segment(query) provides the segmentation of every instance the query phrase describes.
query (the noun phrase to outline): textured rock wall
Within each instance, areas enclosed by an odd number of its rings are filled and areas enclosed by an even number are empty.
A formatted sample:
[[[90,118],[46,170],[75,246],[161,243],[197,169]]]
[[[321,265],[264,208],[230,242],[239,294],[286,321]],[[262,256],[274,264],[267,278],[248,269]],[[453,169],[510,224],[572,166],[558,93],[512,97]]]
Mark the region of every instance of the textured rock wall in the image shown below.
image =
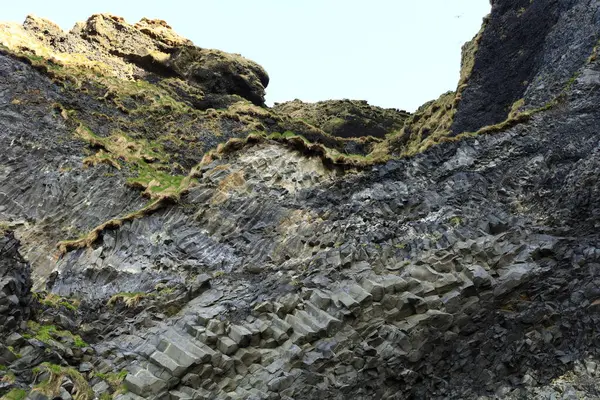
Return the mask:
[[[592,53],[594,47],[600,38],[600,20],[597,11],[600,4],[596,1],[583,1],[562,0],[540,1],[519,0],[493,2],[491,15],[478,46],[473,69],[463,93],[451,130],[456,134],[463,132],[476,131],[484,126],[496,124],[506,120],[514,104],[522,98],[530,109],[544,105],[560,94]]]
[[[281,140],[233,141],[214,157],[203,157],[205,149],[265,124],[274,129],[295,125],[337,148],[366,146],[364,142],[337,139],[241,100],[215,86],[206,93],[206,73],[223,74],[222,57],[205,58],[160,21],[143,20],[134,27],[113,16],[95,16],[41,53],[14,54],[3,48],[0,60],[0,145],[5,151],[0,162],[0,221],[10,221],[23,245],[20,252],[32,265],[37,286],[49,291],[36,293],[35,312],[27,326],[0,341],[0,395],[15,390],[31,391],[30,398],[200,399],[545,398],[598,398],[598,306],[600,302],[599,175],[600,62],[589,56],[598,25],[596,1],[554,1],[549,3],[496,1],[478,51],[456,124],[493,123],[513,97],[526,96],[522,106],[536,106],[562,93],[552,106],[492,133],[434,145],[425,152],[362,169],[336,164],[304,146],[283,146]],[[0,309],[12,327],[27,315],[27,266],[8,235],[0,240],[10,245],[0,258],[0,279],[10,279]],[[85,83],[60,76],[67,64],[44,63],[39,59],[72,53],[72,46],[87,46],[93,60],[118,67],[117,85],[105,76]],[[60,32],[46,22],[29,18],[24,31],[15,27],[10,43],[39,43]],[[120,218],[143,209],[155,189],[186,173],[188,185],[175,196],[162,196],[161,206],[130,218]],[[506,91],[499,92],[491,64],[503,50],[516,57],[515,76],[509,76],[501,59],[497,76],[507,78]],[[55,247],[57,240],[82,236],[107,220],[113,220],[82,246],[65,247],[61,255]],[[139,53],[138,41],[182,64],[151,69],[148,62],[158,54]],[[226,110],[203,110],[209,96],[225,103]],[[539,83],[523,89],[514,82],[526,76]],[[266,83],[266,77],[256,70],[248,82]],[[423,112],[442,112],[431,103]],[[573,56],[554,59],[562,51]],[[500,107],[489,100],[496,93]]]
[[[272,144],[263,144],[206,166],[198,185],[177,205],[106,235],[103,244],[92,250],[72,253],[60,263],[54,290],[66,296],[91,278],[78,272],[97,261],[94,268],[111,269],[106,260],[120,266],[133,259],[176,279],[197,274],[212,274],[211,288],[187,304],[178,315],[148,331],[142,329],[104,342],[116,363],[130,366],[126,384],[138,396],[168,391],[174,396],[265,398],[275,393],[293,398],[472,398],[485,394],[506,397],[559,394],[570,390],[594,397],[595,351],[598,242],[594,230],[599,205],[595,192],[598,183],[574,171],[597,171],[596,114],[587,112],[600,81],[578,79],[561,110],[550,111],[504,133],[440,146],[411,160],[395,161],[362,174],[332,173]],[[590,365],[574,379],[550,382],[578,366]],[[117,354],[125,350],[138,355],[136,362],[121,362]],[[553,187],[588,186],[589,190],[553,191]],[[586,69],[585,77],[600,69],[595,62]],[[107,284],[99,279],[96,288]]]
[[[14,237],[12,233],[2,233],[0,240],[0,322],[0,337],[5,336],[18,329],[20,324],[24,321],[27,321],[30,315],[31,299],[31,288],[30,269],[28,264],[23,259],[19,253],[19,243]]]

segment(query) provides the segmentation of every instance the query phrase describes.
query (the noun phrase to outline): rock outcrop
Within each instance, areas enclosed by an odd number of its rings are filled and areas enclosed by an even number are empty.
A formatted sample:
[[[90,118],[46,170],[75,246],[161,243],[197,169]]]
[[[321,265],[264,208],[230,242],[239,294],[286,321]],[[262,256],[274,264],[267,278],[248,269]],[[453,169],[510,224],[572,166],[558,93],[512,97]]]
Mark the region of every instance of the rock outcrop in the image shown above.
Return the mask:
[[[128,24],[122,18],[107,14],[97,14],[88,19],[85,23],[79,23],[67,34],[51,22],[32,16],[28,17],[22,27],[14,25],[6,25],[1,29],[7,32],[4,45],[12,49],[23,48],[32,50],[36,55],[52,60],[65,61],[75,65],[98,69],[105,73],[128,79],[143,76],[149,71],[165,77],[179,76],[205,93],[212,95],[229,96],[238,95],[257,105],[264,105],[265,89],[269,81],[268,75],[261,66],[238,55],[210,49],[202,49],[194,46],[192,42],[179,36],[164,21],[143,19],[135,25]]]
[[[387,134],[401,129],[410,114],[404,111],[393,109],[385,109],[370,105],[366,101],[340,100],[325,101],[314,103],[305,103],[299,100],[274,105],[274,110],[281,114],[288,115],[293,118],[302,120],[323,130],[332,135],[342,137],[356,137],[371,136],[382,138]]]
[[[0,395],[9,398],[53,399],[375,399],[596,398],[600,395],[597,336],[600,327],[599,148],[600,61],[596,56],[598,3],[589,1],[551,2],[548,7],[497,0],[478,37],[464,48],[463,72],[456,92],[448,92],[407,118],[401,131],[381,139],[335,137],[327,126],[329,107],[343,105],[361,121],[360,137],[374,125],[394,129],[406,115],[349,101],[307,105],[292,101],[273,110],[260,105],[268,77],[256,64],[233,55],[196,48],[161,21],[143,20],[132,26],[116,16],[97,15],[66,34],[47,21],[29,17],[24,26],[0,26],[0,220],[15,233],[0,238],[0,282],[8,281],[0,298],[0,314],[6,333],[0,330]],[[498,60],[496,76],[508,79],[505,92],[492,83],[493,59],[502,56],[500,38],[516,62],[513,76],[510,63]],[[531,81],[525,89],[512,84],[524,75]],[[292,107],[316,119],[303,123]],[[573,57],[557,60],[552,56],[568,50]],[[35,290],[30,299],[28,267]],[[504,114],[507,104],[521,98],[517,105]],[[521,60],[514,45],[529,55]],[[461,125],[478,132],[457,132]]]
[[[600,34],[600,22],[597,2],[554,0],[544,2],[523,0],[513,2],[497,1],[492,2],[492,12],[479,41],[472,71],[468,80],[468,86],[464,89],[451,130],[455,134],[467,131],[476,131],[485,126],[497,124],[507,119],[510,113],[520,109],[533,109],[542,107],[560,95],[581,73],[581,67],[593,53]]]
[[[21,323],[28,320],[30,315],[31,299],[31,286],[30,269],[27,263],[18,252],[19,244],[12,233],[3,231],[0,224],[0,320],[2,323],[0,326],[0,337],[4,335],[7,336],[11,333],[19,329]]]

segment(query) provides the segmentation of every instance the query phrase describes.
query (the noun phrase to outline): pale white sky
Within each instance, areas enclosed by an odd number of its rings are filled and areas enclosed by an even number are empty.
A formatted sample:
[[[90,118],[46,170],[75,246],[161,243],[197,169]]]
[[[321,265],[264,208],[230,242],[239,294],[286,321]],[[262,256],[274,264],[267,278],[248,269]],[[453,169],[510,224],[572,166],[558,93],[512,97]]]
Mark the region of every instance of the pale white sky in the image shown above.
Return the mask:
[[[53,20],[66,30],[95,13],[107,12],[124,17],[131,24],[144,17],[164,19],[180,34],[192,40],[197,46],[239,53],[261,64],[272,78],[266,94],[268,104],[299,98],[305,101],[313,101],[344,98],[368,100],[371,104],[414,111],[418,106],[448,90],[455,90],[459,74],[461,45],[472,38],[480,28],[482,19],[490,10],[489,0],[213,0],[108,0],[88,2],[79,0],[23,0],[3,3],[1,20],[22,22],[29,13]]]

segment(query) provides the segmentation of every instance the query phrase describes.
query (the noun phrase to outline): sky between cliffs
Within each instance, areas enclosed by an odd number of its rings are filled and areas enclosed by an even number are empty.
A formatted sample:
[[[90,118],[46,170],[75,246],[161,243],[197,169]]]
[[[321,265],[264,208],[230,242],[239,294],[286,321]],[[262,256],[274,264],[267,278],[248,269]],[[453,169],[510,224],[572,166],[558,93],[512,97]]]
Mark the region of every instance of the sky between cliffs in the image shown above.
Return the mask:
[[[105,0],[92,2],[65,0],[28,0],[7,2],[3,7],[1,20],[22,22],[29,13],[52,20],[66,30],[95,13],[106,12],[124,17],[131,24],[144,17],[165,19],[178,33],[192,40],[197,46],[239,53],[261,64],[272,78],[266,93],[268,105],[298,98],[304,101],[314,101],[344,98],[368,100],[370,104],[413,111],[422,104],[449,90],[455,90],[459,75],[461,46],[479,31],[483,17],[490,11],[489,0],[210,0],[185,1],[181,0]]]

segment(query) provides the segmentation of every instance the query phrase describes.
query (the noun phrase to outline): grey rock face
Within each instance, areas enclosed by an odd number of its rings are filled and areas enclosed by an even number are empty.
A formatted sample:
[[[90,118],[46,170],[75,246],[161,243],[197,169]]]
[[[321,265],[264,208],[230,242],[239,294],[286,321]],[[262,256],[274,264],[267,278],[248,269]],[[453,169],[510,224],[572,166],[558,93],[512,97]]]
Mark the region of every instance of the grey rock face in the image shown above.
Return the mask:
[[[0,336],[8,336],[7,341],[7,346],[13,346],[20,343],[20,339],[10,334],[16,330],[22,321],[26,321],[29,317],[31,308],[31,287],[30,268],[28,263],[23,259],[19,253],[19,243],[14,237],[13,233],[4,233],[0,232],[0,322]]]
[[[555,107],[505,131],[437,145],[424,153],[359,171],[326,166],[323,161],[268,140],[207,161],[197,168],[194,184],[177,200],[151,213],[114,225],[88,246],[54,258],[55,240],[71,230],[86,231],[105,221],[139,209],[147,202],[136,188],[126,185],[129,172],[106,165],[83,167],[87,146],[74,138],[51,102],[70,102],[92,110],[98,105],[83,93],[62,91],[31,66],[0,54],[0,144],[6,151],[0,162],[0,219],[10,221],[23,245],[20,256],[12,236],[0,238],[0,282],[9,282],[0,288],[0,315],[15,326],[28,317],[29,289],[27,262],[31,263],[35,280],[53,295],[83,300],[79,309],[40,307],[36,320],[45,325],[48,336],[0,335],[0,361],[14,377],[14,386],[30,388],[34,380],[32,369],[45,361],[65,367],[72,365],[88,384],[92,397],[115,393],[122,381],[129,393],[114,396],[120,399],[385,399],[418,398],[446,399],[599,397],[597,333],[600,329],[600,244],[596,229],[600,226],[599,140],[600,62],[580,58],[589,45],[589,33],[597,29],[593,14],[577,17],[573,10],[594,10],[596,2],[550,2],[545,12],[534,2],[515,23],[515,5],[496,0],[490,24],[493,30],[539,21],[528,59],[515,63],[516,78],[547,72],[549,88],[562,81],[558,74],[579,72]],[[483,80],[488,72],[487,63],[502,47],[488,34],[475,67]],[[574,43],[572,60],[550,67],[542,60],[568,43]],[[64,397],[72,396],[79,377],[72,370],[61,386]],[[473,126],[501,115],[494,105],[488,114],[472,115]],[[500,104],[522,94],[510,79]],[[91,346],[69,334],[48,328],[52,324],[81,333]],[[465,94],[464,104],[475,104],[491,94]],[[541,90],[529,93],[531,104],[547,95]],[[566,27],[577,18],[584,22],[571,30]]]

